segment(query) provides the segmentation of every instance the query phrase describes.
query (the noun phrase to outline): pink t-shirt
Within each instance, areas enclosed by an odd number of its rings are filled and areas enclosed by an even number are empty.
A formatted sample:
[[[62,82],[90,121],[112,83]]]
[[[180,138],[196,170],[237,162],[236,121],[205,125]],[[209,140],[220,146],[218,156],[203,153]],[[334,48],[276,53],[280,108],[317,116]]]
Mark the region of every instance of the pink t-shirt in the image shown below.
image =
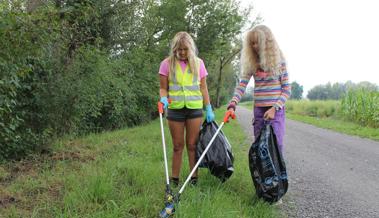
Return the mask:
[[[161,62],[159,72],[160,75],[168,76],[169,75],[169,71],[170,65],[169,67],[169,62],[168,57]],[[208,74],[204,64],[203,60],[200,59],[200,77],[201,79],[207,76],[207,74]],[[179,62],[182,70],[184,73],[184,71],[187,66],[188,63],[189,62],[180,60]]]

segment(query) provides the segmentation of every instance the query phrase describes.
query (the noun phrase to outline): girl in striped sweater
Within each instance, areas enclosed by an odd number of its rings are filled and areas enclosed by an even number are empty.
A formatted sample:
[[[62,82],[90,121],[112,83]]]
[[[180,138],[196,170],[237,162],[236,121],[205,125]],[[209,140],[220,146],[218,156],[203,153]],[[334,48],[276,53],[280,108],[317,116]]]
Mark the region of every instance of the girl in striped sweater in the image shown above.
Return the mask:
[[[280,150],[283,151],[283,140],[285,125],[285,102],[290,95],[291,89],[289,82],[285,59],[271,31],[267,26],[259,25],[248,32],[243,44],[241,59],[241,73],[240,82],[236,89],[228,107],[228,113],[234,113],[236,106],[245,92],[247,85],[252,77],[254,80],[254,116],[253,120],[254,134],[256,139],[261,129],[264,125],[264,121],[269,119],[275,132]]]

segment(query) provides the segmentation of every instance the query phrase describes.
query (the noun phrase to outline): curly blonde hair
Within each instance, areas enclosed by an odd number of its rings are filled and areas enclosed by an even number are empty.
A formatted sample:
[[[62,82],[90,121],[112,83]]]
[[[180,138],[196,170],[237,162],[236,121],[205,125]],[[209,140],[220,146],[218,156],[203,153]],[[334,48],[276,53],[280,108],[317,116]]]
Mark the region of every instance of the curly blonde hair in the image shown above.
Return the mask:
[[[174,73],[175,71],[176,61],[180,60],[179,59],[177,55],[177,51],[178,49],[181,45],[185,45],[188,49],[188,61],[190,69],[192,73],[200,73],[198,72],[197,72],[199,68],[199,64],[197,60],[197,49],[193,39],[188,32],[178,32],[174,37],[171,43],[171,47],[169,57],[170,68],[170,72]]]
[[[285,63],[285,59],[271,31],[267,26],[263,25],[258,25],[252,29],[248,32],[243,43],[243,47],[241,53],[241,66],[242,74],[245,75],[249,74],[251,75],[255,75],[256,71],[260,68],[266,72],[270,72],[274,75],[280,75],[283,69],[280,64]],[[259,49],[258,53],[253,49],[252,44],[254,34],[256,34],[258,39],[258,45]]]

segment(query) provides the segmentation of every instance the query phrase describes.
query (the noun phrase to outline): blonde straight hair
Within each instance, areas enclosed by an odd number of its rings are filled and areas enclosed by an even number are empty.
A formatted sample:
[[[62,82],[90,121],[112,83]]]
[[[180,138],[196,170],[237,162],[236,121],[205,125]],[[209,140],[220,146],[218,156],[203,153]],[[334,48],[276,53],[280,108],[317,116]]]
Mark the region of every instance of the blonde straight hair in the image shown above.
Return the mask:
[[[190,69],[191,72],[194,73],[198,74],[199,67],[199,63],[197,60],[197,49],[193,39],[192,38],[187,32],[178,32],[174,37],[171,43],[171,47],[169,57],[170,69],[170,73],[175,73],[176,62],[179,60],[177,53],[178,48],[182,45],[186,46],[188,49],[188,61]]]
[[[254,75],[259,67],[266,72],[270,72],[274,75],[280,75],[283,69],[280,64],[285,63],[285,59],[271,31],[267,26],[263,25],[258,25],[248,32],[243,43],[243,46],[241,54],[241,66],[242,74],[245,75],[250,74]],[[257,55],[252,46],[252,42],[254,33],[256,33],[258,37],[259,51]]]

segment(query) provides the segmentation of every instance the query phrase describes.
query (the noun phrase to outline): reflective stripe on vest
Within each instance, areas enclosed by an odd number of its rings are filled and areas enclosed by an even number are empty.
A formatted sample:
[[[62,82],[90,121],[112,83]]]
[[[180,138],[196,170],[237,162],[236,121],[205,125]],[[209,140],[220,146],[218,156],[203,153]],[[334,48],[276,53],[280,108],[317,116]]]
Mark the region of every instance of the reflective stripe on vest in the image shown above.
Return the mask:
[[[168,93],[171,100],[169,107],[171,109],[180,109],[184,107],[192,109],[201,109],[203,106],[203,99],[202,94],[200,88],[200,78],[199,74],[200,68],[200,62],[198,58],[198,66],[197,73],[191,73],[188,64],[183,72],[179,62],[176,63],[175,72],[173,73],[170,72],[169,81],[169,91]]]

